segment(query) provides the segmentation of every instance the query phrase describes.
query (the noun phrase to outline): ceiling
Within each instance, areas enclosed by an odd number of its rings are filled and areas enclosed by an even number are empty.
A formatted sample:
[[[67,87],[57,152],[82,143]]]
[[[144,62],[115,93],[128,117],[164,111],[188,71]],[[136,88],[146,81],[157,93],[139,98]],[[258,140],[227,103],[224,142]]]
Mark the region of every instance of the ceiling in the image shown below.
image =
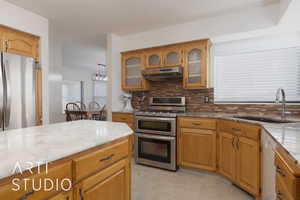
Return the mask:
[[[186,22],[224,14],[232,12],[245,10],[252,7],[263,6],[278,2],[281,0],[6,0],[9,2],[45,17],[49,19],[51,23],[55,25],[56,29],[62,33],[64,45],[70,48],[75,48],[73,44],[87,44],[87,46],[101,46],[105,48],[106,42],[106,33],[111,32],[123,35],[137,32],[141,32],[149,30]]]
[[[194,20],[197,19],[222,14],[236,10],[247,9],[252,6],[263,5],[280,1],[278,0],[149,0],[84,0],[32,0],[7,0],[7,1],[36,13],[49,19],[59,27],[63,32],[72,32],[78,36],[95,38],[108,32],[112,32],[122,34],[127,34],[135,32],[139,32]]]

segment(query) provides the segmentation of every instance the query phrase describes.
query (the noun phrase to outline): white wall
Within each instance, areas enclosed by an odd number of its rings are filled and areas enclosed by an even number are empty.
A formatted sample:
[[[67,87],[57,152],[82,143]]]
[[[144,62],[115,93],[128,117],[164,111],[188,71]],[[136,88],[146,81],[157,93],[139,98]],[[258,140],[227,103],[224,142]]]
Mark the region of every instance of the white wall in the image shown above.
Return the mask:
[[[96,72],[98,62],[99,63],[106,63],[105,49],[98,45],[84,44],[77,44],[81,41],[72,41],[73,46],[68,42],[65,41],[66,35],[59,30],[58,30],[56,26],[50,22],[50,61],[49,84],[51,101],[49,102],[50,106],[50,123],[55,123],[65,121],[65,116],[62,111],[62,81],[64,80],[85,81],[85,97],[86,103],[92,100],[93,95],[93,91],[92,74]],[[68,33],[70,37],[72,33]]]
[[[48,87],[48,77],[49,55],[48,32],[48,21],[47,19],[37,15],[22,8],[17,7],[13,5],[2,0],[0,0],[0,24],[26,32],[40,37],[41,39],[40,43],[41,51],[41,65],[43,69],[43,121],[45,124],[49,123],[49,110],[48,97],[49,99],[48,92],[49,92]]]
[[[97,71],[95,70],[91,70],[84,68],[80,68],[68,66],[63,66],[62,70],[63,80],[74,81],[83,81],[84,83],[84,102],[87,106],[89,102],[93,100],[93,96],[94,94],[93,90],[94,86],[92,79],[92,75]]]
[[[278,22],[279,4],[271,4],[265,8],[261,7],[257,7],[250,9],[246,9],[239,12],[236,12],[214,17],[206,18],[183,24],[176,25],[154,30],[121,37],[121,51],[131,50],[175,43],[201,39],[206,38],[211,38],[226,35],[251,31],[275,26]]]
[[[107,102],[108,120],[111,120],[111,112],[114,111],[120,111],[122,108],[122,104],[119,99],[120,95],[124,94],[124,91],[122,91],[121,86],[121,54],[120,56],[121,48],[121,38],[118,36],[114,34],[108,34],[107,37],[107,59],[108,75],[107,98]]]
[[[62,73],[63,63],[62,65],[63,60],[62,41],[62,37],[59,32],[51,22],[50,21],[49,32],[49,46],[50,50],[49,81],[49,96],[51,100],[49,103],[50,123],[56,123],[65,121],[65,115],[62,114],[62,83],[63,77]]]

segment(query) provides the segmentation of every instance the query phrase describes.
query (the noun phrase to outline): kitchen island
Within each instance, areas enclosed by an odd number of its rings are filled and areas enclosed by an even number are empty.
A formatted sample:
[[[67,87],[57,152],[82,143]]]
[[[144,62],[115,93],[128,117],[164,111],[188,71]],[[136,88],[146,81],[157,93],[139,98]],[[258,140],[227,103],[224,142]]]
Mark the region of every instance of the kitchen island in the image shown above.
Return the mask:
[[[28,199],[32,200],[39,199],[63,200],[78,199],[96,199],[100,196],[106,199],[118,199],[130,200],[130,185],[131,151],[130,136],[133,132],[126,124],[122,123],[105,122],[95,121],[83,120],[78,121],[12,130],[3,132],[0,137],[0,199]]]

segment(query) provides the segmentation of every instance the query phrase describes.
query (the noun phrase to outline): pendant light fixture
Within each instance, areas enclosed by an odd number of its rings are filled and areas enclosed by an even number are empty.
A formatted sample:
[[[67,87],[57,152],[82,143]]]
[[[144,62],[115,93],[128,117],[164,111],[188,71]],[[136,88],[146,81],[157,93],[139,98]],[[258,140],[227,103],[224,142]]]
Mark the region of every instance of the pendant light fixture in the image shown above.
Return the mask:
[[[98,64],[98,71],[94,74],[92,79],[95,81],[107,81],[107,76],[106,65],[102,64]]]

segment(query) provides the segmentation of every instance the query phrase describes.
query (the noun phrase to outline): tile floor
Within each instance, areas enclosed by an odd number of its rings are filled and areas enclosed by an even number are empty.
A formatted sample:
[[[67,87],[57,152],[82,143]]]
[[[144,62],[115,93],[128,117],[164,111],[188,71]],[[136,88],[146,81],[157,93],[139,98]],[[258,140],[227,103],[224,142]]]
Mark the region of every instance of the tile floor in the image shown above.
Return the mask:
[[[159,169],[134,164],[133,160],[132,170],[133,168],[132,195],[132,200],[253,200],[253,198],[243,191],[233,185],[223,177],[212,173],[202,172],[186,169],[181,169],[175,173]]]

